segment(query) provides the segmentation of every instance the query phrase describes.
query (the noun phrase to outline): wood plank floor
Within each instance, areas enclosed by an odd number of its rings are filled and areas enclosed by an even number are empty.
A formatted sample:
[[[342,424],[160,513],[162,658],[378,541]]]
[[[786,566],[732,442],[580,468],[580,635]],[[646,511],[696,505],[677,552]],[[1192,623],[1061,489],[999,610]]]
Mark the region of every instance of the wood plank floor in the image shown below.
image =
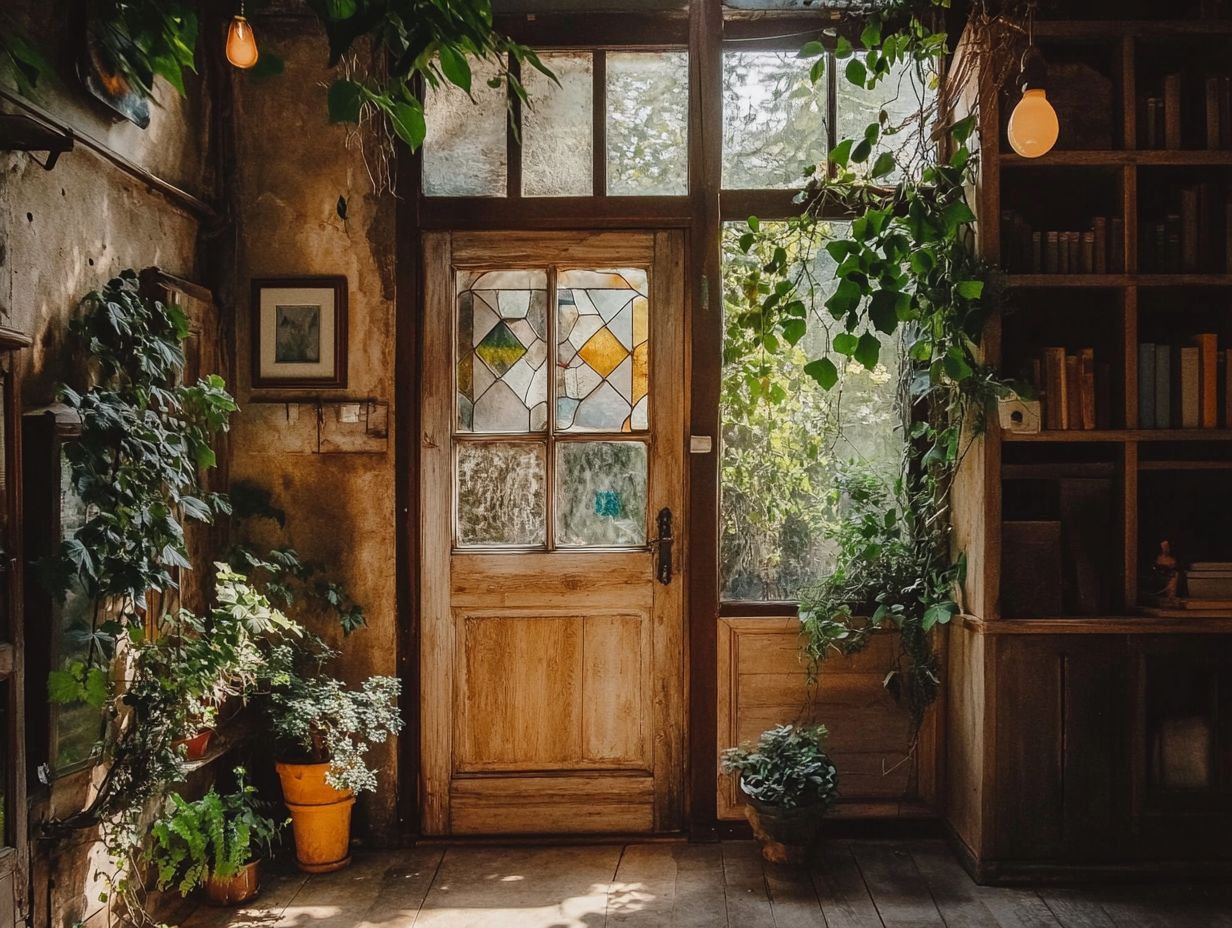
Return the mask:
[[[199,908],[182,924],[185,928],[882,928],[1232,928],[1232,886],[1174,884],[1021,889],[981,887],[974,885],[941,841],[836,841],[828,844],[816,866],[802,871],[764,865],[753,843],[734,841],[718,845],[646,844],[576,847],[433,847],[358,855],[349,870],[315,877],[286,873],[269,876],[261,896],[251,907],[239,911]]]

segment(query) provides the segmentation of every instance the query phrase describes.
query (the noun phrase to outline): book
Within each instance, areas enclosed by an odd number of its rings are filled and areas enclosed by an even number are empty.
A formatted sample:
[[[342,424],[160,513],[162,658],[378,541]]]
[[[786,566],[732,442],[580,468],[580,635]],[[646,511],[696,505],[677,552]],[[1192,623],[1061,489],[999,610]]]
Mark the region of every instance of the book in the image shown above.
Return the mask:
[[[1064,478],[1058,481],[1058,508],[1062,529],[1062,596],[1068,614],[1104,614],[1109,604],[1115,572],[1112,568],[1111,557],[1112,546],[1107,543],[1108,526],[1113,522],[1113,488],[1108,479]]]
[[[1180,230],[1180,271],[1187,273],[1195,273],[1199,265],[1199,189],[1194,186],[1188,186],[1181,189],[1181,210],[1179,218]]]
[[[1154,378],[1154,388],[1155,394],[1154,405],[1155,427],[1163,429],[1171,428],[1171,364],[1172,346],[1158,343],[1155,347],[1156,354]]]
[[[1205,80],[1206,149],[1219,149],[1221,145],[1220,110],[1220,98],[1222,91],[1222,83],[1221,78],[1214,76],[1208,76]]]
[[[1197,347],[1186,346],[1180,349],[1180,427],[1186,429],[1194,429],[1199,427],[1200,419],[1200,366],[1199,351]]]
[[[1066,231],[1061,231],[1058,236],[1059,244],[1058,272],[1062,274],[1068,274],[1072,272],[1072,257],[1070,233]]]
[[[1043,269],[1042,262],[1042,236],[1040,231],[1031,231],[1031,253],[1030,268],[1033,273],[1041,273]]]
[[[1151,96],[1146,98],[1144,115],[1145,131],[1145,147],[1149,149],[1156,149],[1160,147],[1159,117],[1159,99]]]
[[[1138,347],[1138,419],[1137,428],[1142,429],[1155,429],[1155,371],[1157,355],[1156,346],[1152,343],[1141,343]]]
[[[1124,223],[1121,217],[1112,217],[1109,223],[1109,254],[1108,263],[1110,273],[1121,273],[1125,271],[1124,250]]]
[[[1081,428],[1091,430],[1096,429],[1096,403],[1095,394],[1096,368],[1093,348],[1084,348],[1079,351],[1078,360],[1079,371],[1080,423]]]
[[[1082,391],[1079,356],[1071,354],[1065,357],[1065,393],[1067,402],[1066,429],[1082,429]]]
[[[1107,227],[1107,217],[1099,216],[1093,219],[1094,251],[1094,272],[1098,274],[1106,274],[1108,270]]]
[[[1059,268],[1059,233],[1054,230],[1048,230],[1046,234],[1044,254],[1044,273],[1057,273]]]
[[[1218,427],[1218,336],[1214,333],[1200,333],[1193,338],[1199,353],[1199,415],[1200,427],[1212,429]]]
[[[1095,273],[1095,234],[1093,230],[1088,230],[1081,233],[1081,247],[1080,251],[1081,257],[1079,264],[1081,272],[1087,274]]]
[[[1182,146],[1181,129],[1182,123],[1181,100],[1181,77],[1179,73],[1164,75],[1163,86],[1163,125],[1164,147],[1169,150],[1180,150]]]
[[[1065,360],[1065,349],[1061,347],[1045,347],[1042,353],[1043,385],[1044,406],[1045,412],[1044,418],[1045,428],[1052,430],[1061,430],[1067,428],[1068,402],[1066,393]]]

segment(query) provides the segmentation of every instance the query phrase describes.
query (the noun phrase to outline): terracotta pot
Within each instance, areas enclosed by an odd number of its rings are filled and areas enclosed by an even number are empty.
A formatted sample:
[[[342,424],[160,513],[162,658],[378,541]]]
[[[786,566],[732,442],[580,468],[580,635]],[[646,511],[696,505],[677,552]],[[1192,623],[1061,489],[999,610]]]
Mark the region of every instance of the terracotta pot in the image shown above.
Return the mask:
[[[342,869],[350,863],[349,840],[351,813],[355,800],[351,792],[334,789],[324,780],[329,763],[276,763],[276,769],[281,781],[285,803],[291,814],[298,867],[306,873],[324,873]]]
[[[260,861],[254,860],[246,865],[231,878],[218,878],[210,874],[205,883],[205,896],[208,903],[217,906],[235,906],[251,900],[258,894],[260,887]]]
[[[760,846],[764,859],[772,863],[796,865],[806,863],[817,842],[826,807],[821,803],[787,809],[757,800],[744,793],[746,817]]]
[[[186,747],[186,760],[190,762],[202,760],[208,751],[208,746],[214,732],[210,727],[200,731],[191,737],[177,740],[172,745],[177,748],[182,745]]]

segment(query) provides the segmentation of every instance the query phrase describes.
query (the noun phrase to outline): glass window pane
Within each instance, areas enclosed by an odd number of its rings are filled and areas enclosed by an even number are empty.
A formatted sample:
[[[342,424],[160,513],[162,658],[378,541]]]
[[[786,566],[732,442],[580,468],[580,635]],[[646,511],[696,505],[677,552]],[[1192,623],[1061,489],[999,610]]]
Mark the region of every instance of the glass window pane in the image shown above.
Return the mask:
[[[593,192],[593,57],[588,54],[545,54],[541,56],[543,62],[555,75],[559,84],[528,65],[523,67],[523,79],[530,101],[523,109],[523,172],[522,189],[525,196],[590,196]]]
[[[742,327],[737,317],[745,312],[742,272],[750,265],[767,263],[769,254],[743,254],[737,243],[744,224],[731,224],[724,229],[725,342],[721,395],[721,586],[723,599],[753,601],[793,600],[832,566],[833,549],[827,535],[843,503],[835,491],[837,473],[856,462],[888,477],[897,473],[903,443],[897,408],[898,352],[885,347],[878,368],[870,372],[855,362],[845,367],[829,349],[832,322],[822,303],[833,293],[835,264],[823,247],[817,247],[811,270],[816,286],[804,295],[810,311],[806,336],[794,347],[782,343],[774,355],[764,351],[759,333]],[[824,391],[802,371],[808,361],[827,355],[838,365],[843,379],[833,391]],[[848,235],[846,223],[834,222],[830,231],[836,236]]]
[[[674,52],[612,52],[607,54],[607,193],[614,195],[686,195],[688,185],[688,59],[686,51]]]
[[[557,445],[557,465],[555,479],[556,540],[559,546],[640,546],[646,544],[647,464],[647,448],[640,442],[588,442],[562,442]]]
[[[545,496],[546,474],[544,444],[528,442],[460,442],[457,448],[457,543],[464,546],[495,545],[523,546],[545,544]]]
[[[811,83],[808,64],[797,58],[795,52],[761,51],[753,52],[726,52],[723,57],[723,188],[774,188],[803,186],[803,167],[823,160],[828,152],[826,82]]]
[[[563,431],[645,431],[648,427],[648,278],[644,269],[596,270],[561,270],[557,285],[556,428]]]
[[[457,429],[466,432],[521,432],[545,430],[547,423],[548,364],[546,272],[539,270],[460,272],[458,282],[456,378],[457,384]]]
[[[922,108],[927,109],[935,95],[935,88],[930,88],[928,77],[919,75],[914,61],[899,62],[891,73],[880,80],[873,90],[861,89],[840,75],[836,82],[837,138],[860,138],[869,124],[877,121],[881,110],[885,110],[888,118],[883,127],[883,134],[876,151],[889,150],[893,152],[900,167],[885,178],[891,184],[903,178],[902,166],[910,167],[915,175],[921,168],[922,144],[928,142],[928,134],[920,132],[919,117]],[[876,159],[875,153],[865,164],[870,167]],[[839,60],[838,67],[843,68],[846,63]]]
[[[446,84],[428,90],[425,105],[427,135],[423,148],[423,185],[425,194],[431,196],[505,196],[507,184],[507,106],[505,86],[489,87],[487,81],[500,73],[493,63],[471,60],[473,100],[459,88]]]

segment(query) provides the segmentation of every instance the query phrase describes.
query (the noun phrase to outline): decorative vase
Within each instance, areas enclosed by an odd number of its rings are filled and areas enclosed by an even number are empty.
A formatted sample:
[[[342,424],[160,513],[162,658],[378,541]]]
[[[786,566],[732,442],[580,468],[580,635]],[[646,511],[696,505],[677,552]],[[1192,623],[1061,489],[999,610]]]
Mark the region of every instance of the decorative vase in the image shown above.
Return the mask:
[[[296,848],[297,864],[302,871],[310,873],[325,873],[342,869],[350,863],[349,838],[351,814],[355,799],[350,791],[337,790],[327,783],[325,777],[330,765],[326,763],[279,763],[275,765],[282,784],[284,801],[290,811]]]
[[[200,761],[206,755],[210,741],[214,732],[213,728],[206,728],[187,738],[179,739],[172,743],[174,747],[185,746],[186,750],[185,760],[189,762]]]
[[[819,803],[799,807],[787,808],[757,800],[745,794],[745,813],[760,847],[764,859],[772,863],[796,865],[806,863],[819,837],[822,820],[826,811],[826,805]]]
[[[253,860],[247,864],[236,874],[228,878],[219,878],[211,874],[205,882],[205,896],[208,904],[218,906],[235,906],[251,900],[258,894],[260,887],[260,860]]]

